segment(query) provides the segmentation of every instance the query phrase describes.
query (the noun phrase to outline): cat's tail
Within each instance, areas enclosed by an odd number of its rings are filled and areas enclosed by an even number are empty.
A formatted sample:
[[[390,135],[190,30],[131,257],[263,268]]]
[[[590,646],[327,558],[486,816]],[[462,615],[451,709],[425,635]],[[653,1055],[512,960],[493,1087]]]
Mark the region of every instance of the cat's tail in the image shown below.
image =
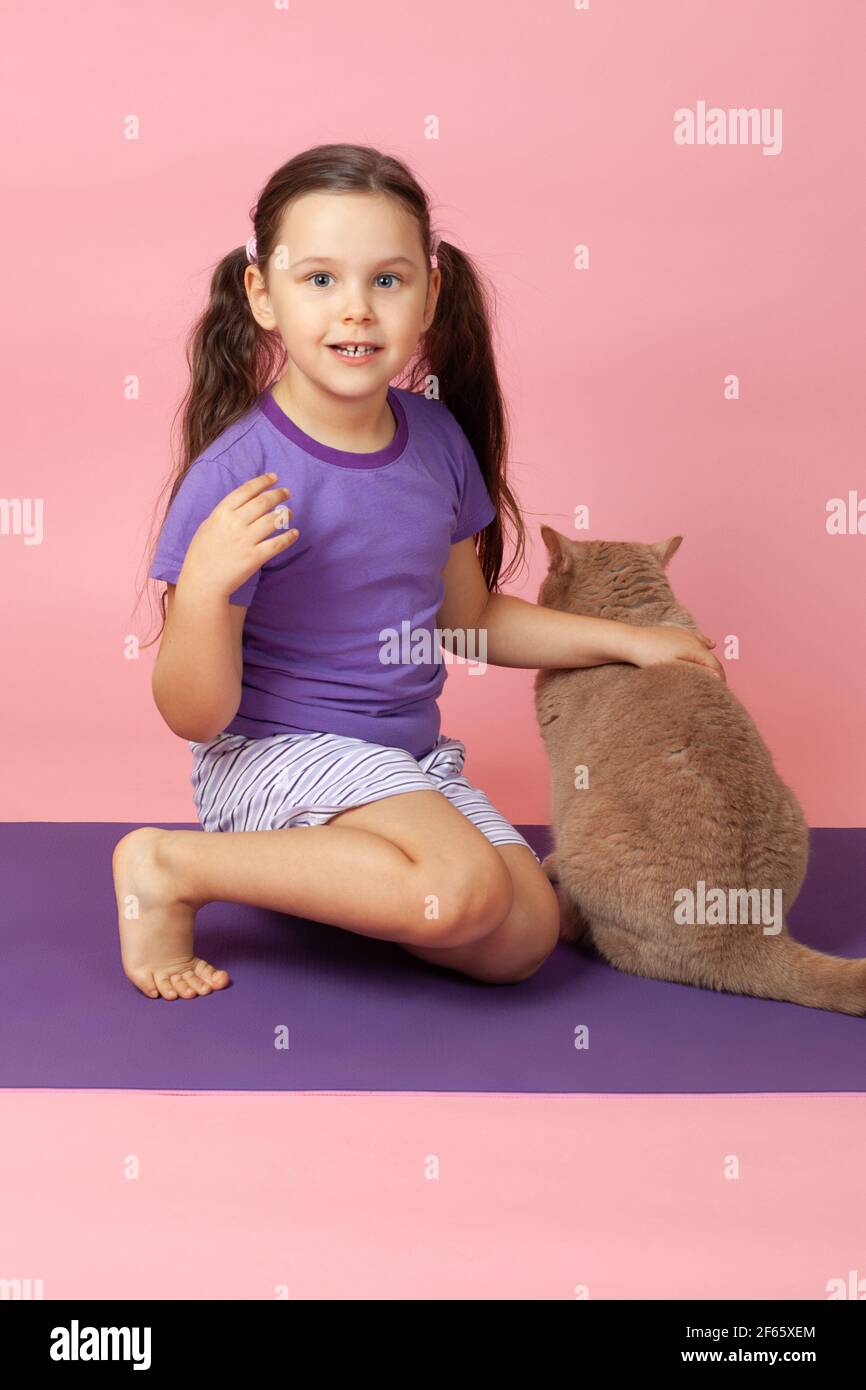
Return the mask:
[[[866,958],[841,958],[808,947],[789,936],[786,923],[778,936],[767,938],[753,954],[747,978],[741,982],[742,992],[796,1003],[810,1007],[866,1016]]]
[[[866,1015],[866,958],[841,958],[807,947],[790,936],[785,922],[778,933],[755,937],[751,931],[738,930],[727,940],[726,949],[708,949],[708,945],[660,931],[649,936],[624,929],[620,923],[593,916],[588,936],[600,955],[617,968],[637,975],[740,994],[791,1002],[809,1007],[861,1016]],[[725,927],[704,930],[725,931]]]

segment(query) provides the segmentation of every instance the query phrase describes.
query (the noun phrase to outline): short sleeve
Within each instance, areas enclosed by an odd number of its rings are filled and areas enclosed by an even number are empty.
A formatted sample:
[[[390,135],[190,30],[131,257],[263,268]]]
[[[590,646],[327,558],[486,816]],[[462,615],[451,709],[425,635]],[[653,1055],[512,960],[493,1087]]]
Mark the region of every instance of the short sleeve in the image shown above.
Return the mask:
[[[464,432],[458,425],[459,436],[460,480],[459,508],[455,526],[451,539],[452,544],[467,538],[486,528],[496,516],[496,509],[489,495],[476,455]]]
[[[151,578],[177,584],[188,547],[199,526],[226,495],[240,485],[223,463],[213,459],[199,459],[191,466],[171,504],[162,526],[153,563],[149,573]],[[249,606],[261,575],[260,568],[231,594],[229,601],[235,605]]]

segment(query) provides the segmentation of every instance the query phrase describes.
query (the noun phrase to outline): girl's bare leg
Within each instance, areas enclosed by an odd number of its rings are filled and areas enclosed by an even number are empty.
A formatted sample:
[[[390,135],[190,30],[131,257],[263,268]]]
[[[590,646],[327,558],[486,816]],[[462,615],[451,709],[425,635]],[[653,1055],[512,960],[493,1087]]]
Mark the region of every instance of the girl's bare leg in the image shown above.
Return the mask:
[[[213,900],[249,903],[341,927],[368,936],[397,942],[459,945],[488,935],[510,911],[513,891],[510,876],[495,848],[437,791],[419,791],[388,798],[389,838],[368,830],[329,825],[268,831],[236,832],[166,831],[149,827],[131,832],[114,847],[113,864],[123,964],[128,978],[150,997],[193,998],[227,986],[229,975],[193,953],[195,911]],[[399,831],[389,830],[398,811]]]

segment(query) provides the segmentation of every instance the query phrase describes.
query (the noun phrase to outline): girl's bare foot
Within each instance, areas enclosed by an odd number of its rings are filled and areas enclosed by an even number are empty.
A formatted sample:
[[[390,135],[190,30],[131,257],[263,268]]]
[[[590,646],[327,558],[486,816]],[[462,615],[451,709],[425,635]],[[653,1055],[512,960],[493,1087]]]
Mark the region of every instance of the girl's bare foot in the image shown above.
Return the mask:
[[[150,998],[194,998],[227,987],[230,978],[226,970],[219,970],[193,954],[194,940],[195,906],[180,899],[177,884],[159,852],[161,842],[173,832],[146,827],[127,833],[115,847],[112,859],[123,967],[128,979]]]

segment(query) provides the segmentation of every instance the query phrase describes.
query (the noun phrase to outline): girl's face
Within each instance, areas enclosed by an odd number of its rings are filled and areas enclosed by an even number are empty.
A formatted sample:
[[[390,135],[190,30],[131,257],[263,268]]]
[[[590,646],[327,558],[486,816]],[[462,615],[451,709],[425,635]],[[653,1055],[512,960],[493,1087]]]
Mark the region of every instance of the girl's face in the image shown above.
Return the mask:
[[[247,267],[245,283],[252,312],[263,329],[278,329],[292,365],[317,385],[342,395],[362,397],[380,393],[413,356],[420,336],[433,321],[441,280],[440,270],[432,270],[421,246],[416,220],[396,200],[377,193],[310,193],[295,200],[284,213],[276,246],[268,262],[269,287],[256,266]],[[358,365],[346,364],[330,345],[347,342],[372,343],[379,349]]]

